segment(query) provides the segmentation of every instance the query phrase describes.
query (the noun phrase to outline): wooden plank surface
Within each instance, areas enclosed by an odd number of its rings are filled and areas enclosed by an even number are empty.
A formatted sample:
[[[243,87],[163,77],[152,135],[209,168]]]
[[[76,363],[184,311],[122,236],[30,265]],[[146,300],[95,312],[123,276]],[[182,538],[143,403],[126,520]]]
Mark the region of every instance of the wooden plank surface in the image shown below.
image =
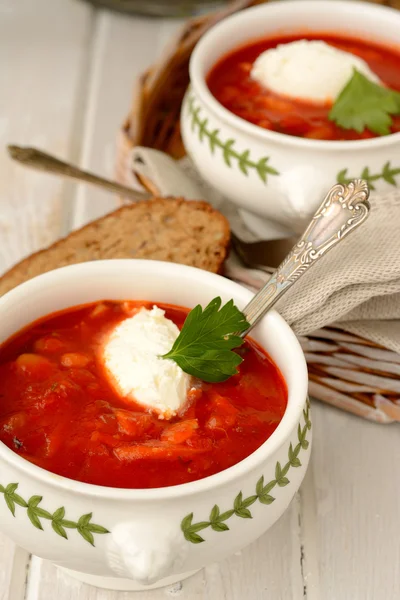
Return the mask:
[[[149,65],[159,57],[163,49],[182,22],[174,20],[162,21],[140,17],[131,18],[105,11],[98,11],[96,17],[95,33],[88,90],[88,99],[82,135],[83,144],[80,165],[111,178],[114,178],[116,142],[119,130],[130,109],[134,81]],[[72,225],[75,228],[113,209],[118,203],[118,199],[110,194],[91,186],[83,185],[79,187]]]
[[[65,157],[71,156],[75,118],[79,116],[83,90],[83,67],[90,42],[92,19],[92,10],[84,3],[59,0],[17,0],[0,0],[0,75],[1,79],[0,112],[0,270],[3,271],[24,256],[56,239],[62,229],[64,210],[63,201],[66,188],[62,181],[23,169],[10,161],[5,150],[6,144],[36,145]],[[26,572],[30,556],[0,535],[0,600],[24,600]]]
[[[316,404],[314,408],[314,443],[311,468],[317,502],[317,511],[315,517],[315,529],[307,527],[306,547],[314,546],[318,552],[319,564],[320,598],[332,600],[395,600],[400,597],[400,535],[400,459],[400,432],[398,424],[382,425],[367,422],[324,405]]]
[[[55,239],[61,228],[64,211],[63,202],[65,186],[59,179],[50,177],[21,168],[10,161],[5,152],[6,144],[34,145],[50,150],[62,157],[70,157],[73,144],[75,122],[81,112],[84,99],[85,60],[90,42],[92,19],[92,10],[86,5],[77,1],[19,0],[2,0],[0,4],[0,64],[1,82],[0,105],[0,141],[2,150],[0,156],[0,268],[4,269],[23,256]]]
[[[158,600],[172,598],[187,600],[301,600],[394,600],[399,597],[400,581],[399,504],[400,486],[399,427],[372,425],[317,403],[314,407],[314,445],[311,466],[300,492],[285,515],[265,536],[241,553],[218,565],[213,565],[180,584],[161,590],[133,594],[103,591],[79,583],[59,573],[51,564],[29,555],[0,535],[0,600]],[[180,22],[129,18],[93,9],[79,0],[0,0],[0,73],[3,84],[0,96],[0,142],[35,145],[111,177],[113,173],[116,133],[128,110],[134,78],[157,57]],[[12,164],[2,151],[0,158],[0,269],[4,270],[22,256],[53,240],[60,234],[112,209],[117,199],[94,188],[64,183],[56,178],[26,170]]]

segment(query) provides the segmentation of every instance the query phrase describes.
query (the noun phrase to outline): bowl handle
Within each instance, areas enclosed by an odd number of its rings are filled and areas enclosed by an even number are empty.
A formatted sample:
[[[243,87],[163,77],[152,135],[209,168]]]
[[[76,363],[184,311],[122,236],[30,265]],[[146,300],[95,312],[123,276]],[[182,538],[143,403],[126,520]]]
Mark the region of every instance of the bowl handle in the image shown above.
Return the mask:
[[[112,531],[108,539],[107,558],[108,563],[113,572],[120,577],[131,579],[142,585],[151,585],[164,578],[184,571],[183,567],[188,551],[188,545],[183,536],[179,526],[174,523],[170,523],[163,519],[151,518],[149,522],[144,516],[142,521],[134,521],[119,523]]]
[[[302,234],[305,228],[323,199],[329,188],[336,182],[327,178],[326,173],[321,171],[310,165],[299,165],[289,169],[280,176],[280,189],[283,194],[284,198],[282,207],[286,215],[282,220],[285,225],[289,226],[294,233]]]

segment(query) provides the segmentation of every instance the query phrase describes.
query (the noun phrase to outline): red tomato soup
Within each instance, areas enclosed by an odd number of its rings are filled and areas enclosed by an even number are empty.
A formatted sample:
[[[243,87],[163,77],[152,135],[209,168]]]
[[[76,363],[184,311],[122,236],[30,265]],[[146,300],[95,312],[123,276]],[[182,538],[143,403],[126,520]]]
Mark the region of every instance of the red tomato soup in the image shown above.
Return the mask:
[[[313,139],[332,140],[351,140],[377,137],[369,129],[359,133],[354,130],[345,130],[328,120],[331,105],[324,105],[293,99],[275,94],[251,79],[250,74],[254,61],[263,52],[276,46],[304,39],[311,40],[321,40],[337,48],[361,57],[386,86],[394,90],[400,91],[400,51],[380,46],[369,41],[323,34],[297,35],[277,37],[255,41],[235,50],[221,59],[213,68],[207,78],[208,86],[213,96],[228,110],[241,118],[265,129],[289,135]],[[393,117],[392,133],[400,132],[400,117]]]
[[[239,373],[223,383],[200,385],[191,391],[187,403],[180,414],[168,422],[115,392],[98,357],[106,333],[140,306],[153,307],[151,302],[106,302],[70,309],[37,321],[0,347],[0,440],[20,456],[47,470],[72,479],[99,485],[123,488],[155,488],[179,484],[203,478],[232,466],[251,454],[273,433],[283,416],[287,402],[287,390],[280,372],[265,352],[253,340],[247,340],[238,351],[244,357]],[[169,318],[181,328],[189,310],[176,306],[159,304]]]

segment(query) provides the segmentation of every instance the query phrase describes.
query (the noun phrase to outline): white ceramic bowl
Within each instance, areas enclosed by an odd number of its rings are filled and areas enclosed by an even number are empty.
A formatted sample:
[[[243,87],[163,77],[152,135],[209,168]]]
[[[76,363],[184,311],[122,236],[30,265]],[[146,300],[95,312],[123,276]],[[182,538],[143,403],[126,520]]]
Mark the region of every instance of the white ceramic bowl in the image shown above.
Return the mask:
[[[330,32],[362,38],[400,47],[400,11],[364,2],[307,0],[284,0],[254,7],[229,17],[212,28],[198,43],[191,57],[190,68],[191,85],[184,100],[181,119],[182,136],[187,151],[203,178],[238,206],[247,225],[261,236],[265,234],[265,220],[275,221],[293,231],[299,231],[314,212],[331,186],[348,178],[378,176],[372,181],[376,190],[384,192],[400,184],[400,133],[359,141],[325,141],[305,139],[269,131],[247,122],[228,111],[212,96],[204,80],[210,70],[223,55],[249,41],[277,34],[301,33],[307,31]],[[278,174],[268,173],[267,167],[272,167]]]
[[[276,312],[270,312],[254,330],[254,337],[269,353],[281,370],[288,387],[288,405],[284,417],[275,432],[255,453],[229,469],[199,481],[161,489],[116,489],[81,483],[51,473],[27,462],[0,442],[0,529],[16,543],[36,555],[50,560],[80,580],[102,587],[127,590],[142,589],[143,585],[161,586],[181,579],[208,564],[221,560],[249,544],[265,532],[284,512],[304,477],[310,455],[311,423],[307,399],[307,368],[301,348],[290,328]],[[242,308],[253,295],[247,290],[220,276],[186,266],[146,260],[112,260],[75,265],[50,272],[21,285],[0,299],[0,343],[34,320],[58,310],[103,299],[145,299],[192,307],[198,303],[205,304],[219,294],[225,302],[231,298]],[[69,539],[60,536],[60,526],[65,529]],[[245,507],[252,512],[252,519],[246,517]],[[218,516],[228,511],[223,521]],[[205,542],[198,543],[200,534]]]

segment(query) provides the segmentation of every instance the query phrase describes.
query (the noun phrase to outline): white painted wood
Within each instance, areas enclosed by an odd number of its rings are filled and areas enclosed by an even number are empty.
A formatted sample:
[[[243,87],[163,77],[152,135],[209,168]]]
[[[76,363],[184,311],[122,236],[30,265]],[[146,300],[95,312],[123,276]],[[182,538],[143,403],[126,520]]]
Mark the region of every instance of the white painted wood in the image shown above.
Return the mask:
[[[0,600],[24,600],[25,594],[25,586],[30,560],[29,554],[24,550],[15,546],[13,542],[1,534],[0,539]]]
[[[65,157],[70,155],[75,118],[80,114],[79,100],[82,96],[82,68],[90,39],[92,10],[85,4],[68,0],[17,0],[0,0],[0,237],[0,273],[24,256],[56,239],[61,231],[65,187],[62,181],[24,169],[12,163],[5,151],[6,144],[35,145]],[[26,571],[30,556],[0,535],[0,600],[24,600]]]
[[[64,185],[62,181],[20,167],[12,163],[3,150],[8,143],[37,146],[51,151],[63,157],[68,157],[72,146],[74,121],[80,110],[84,59],[90,39],[91,27],[91,9],[85,4],[71,0],[34,0],[2,0],[0,4],[0,72],[1,82],[0,105],[0,143],[2,150],[0,157],[0,269],[4,269],[23,256],[54,240],[60,231],[63,212],[62,205]]]
[[[165,45],[182,22],[174,20],[164,21],[140,17],[130,17],[113,14],[107,11],[98,11],[96,17],[96,30],[89,81],[88,99],[85,122],[83,129],[83,145],[80,165],[114,179],[116,139],[122,124],[129,112],[135,79],[155,60],[159,57]],[[115,208],[118,204],[117,197],[90,186],[80,185],[77,197],[77,205],[72,225],[73,229]]]
[[[320,598],[324,600],[394,600],[399,597],[400,583],[400,540],[399,536],[400,524],[399,500],[400,496],[400,432],[398,424],[381,425],[365,421],[316,402],[313,407],[314,425],[314,444],[310,474],[315,485],[317,504],[315,523],[306,526],[304,541],[306,548],[316,548],[319,561]]]

